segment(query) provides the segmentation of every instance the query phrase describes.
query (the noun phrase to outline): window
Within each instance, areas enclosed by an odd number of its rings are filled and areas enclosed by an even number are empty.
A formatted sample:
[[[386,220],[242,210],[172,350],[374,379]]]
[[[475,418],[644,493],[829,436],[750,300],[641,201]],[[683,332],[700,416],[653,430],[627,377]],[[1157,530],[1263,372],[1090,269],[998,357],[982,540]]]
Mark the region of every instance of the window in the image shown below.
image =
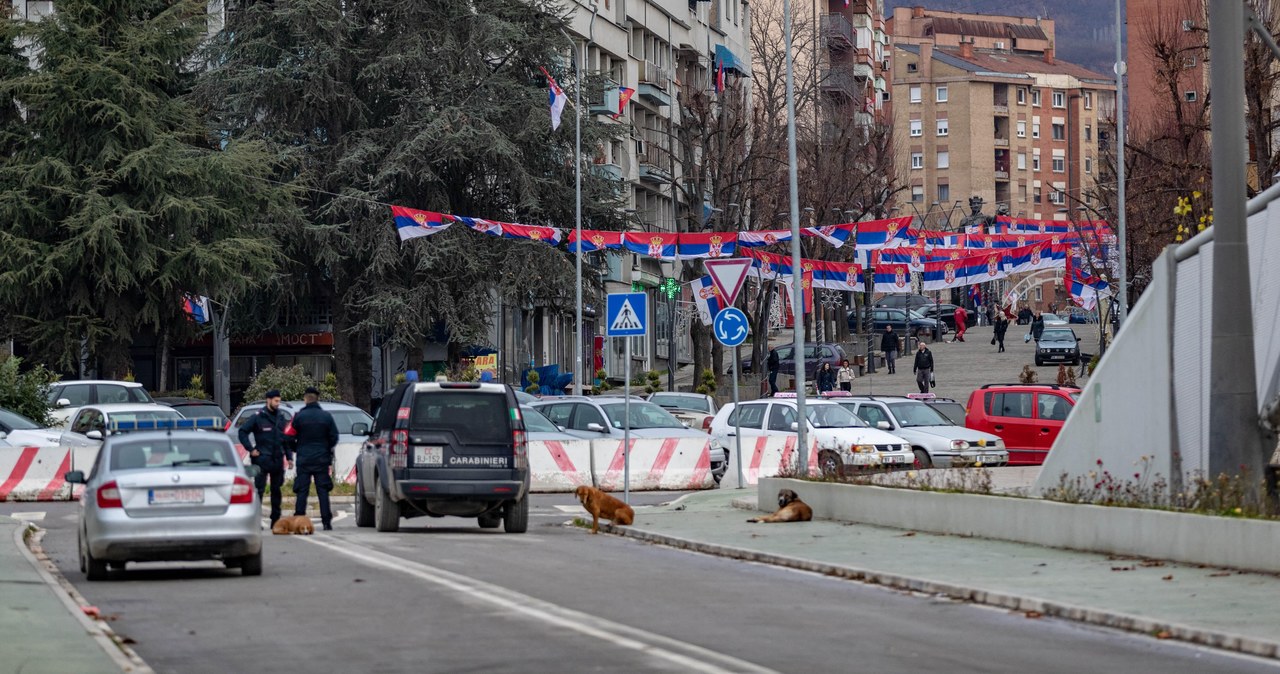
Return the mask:
[[[1033,393],[1016,393],[1010,392],[988,394],[988,414],[992,416],[1016,418],[1033,418]]]
[[[1017,104],[1022,105],[1026,105],[1026,96],[1027,92],[1026,88],[1022,87],[1018,87],[1016,90],[1016,98]]]
[[[796,420],[795,410],[787,405],[781,404],[772,404],[769,416],[768,430],[792,432],[791,426]]]
[[[1092,109],[1093,103],[1093,96],[1092,92],[1084,92],[1083,97],[1083,107],[1086,109]]]
[[[1056,173],[1061,173],[1065,172],[1065,158],[1059,157],[1054,157],[1052,160],[1052,171]]]
[[[949,184],[939,184],[937,187],[937,198],[939,202],[946,202],[950,200]]]
[[[73,384],[65,386],[61,389],[53,389],[49,395],[48,401],[52,406],[58,399],[65,399],[69,401],[69,405],[75,407],[83,406],[90,403],[92,385],[88,384]]]
[[[1052,136],[1053,140],[1065,140],[1065,124],[1052,124]]]
[[[909,103],[920,103],[922,100],[921,85],[911,85],[909,88]]]
[[[1073,405],[1064,397],[1056,394],[1044,393],[1037,393],[1037,400],[1038,418],[1048,420],[1052,420],[1065,421]]]
[[[1084,136],[1086,141],[1093,141],[1093,131],[1091,125],[1086,125],[1084,128]]]
[[[936,89],[936,102],[948,102],[948,86],[937,86]]]
[[[1185,32],[1190,32],[1194,29],[1195,25],[1193,20],[1189,19],[1185,19],[1181,21],[1182,30]]]
[[[1032,171],[1040,171],[1041,169],[1040,156],[1037,154],[1032,156]]]
[[[888,422],[892,427],[892,422],[884,410],[880,407],[876,405],[859,405],[857,415],[865,421],[870,426],[874,428],[881,421]]]
[[[1019,138],[1026,138],[1026,121],[1018,121],[1016,129],[1016,136]]]
[[[1084,171],[1087,175],[1092,173],[1092,158],[1087,156],[1084,160]]]
[[[1033,188],[1033,194],[1032,203],[1041,203],[1042,199],[1042,188],[1038,186]]]
[[[1065,108],[1065,92],[1059,91],[1052,91],[1052,107],[1059,108]]]
[[[1189,91],[1185,92],[1185,102],[1196,102],[1197,98],[1197,92],[1193,91]]]
[[[755,404],[751,405],[744,405],[735,409],[730,415],[728,422],[731,425],[736,424],[744,428],[749,428],[758,429],[762,428],[762,424],[767,406],[763,404]]]
[[[1032,95],[1032,105],[1035,107],[1040,107],[1041,103],[1041,98],[1040,91],[1033,89],[1031,93]]]
[[[912,186],[912,202],[919,203],[924,203],[924,193],[923,186]]]
[[[949,151],[941,150],[937,152],[937,168],[941,169],[945,169],[949,168]]]
[[[918,137],[922,136],[922,120],[911,120],[910,122],[909,133],[911,137]]]
[[[913,152],[910,159],[911,163],[911,168],[914,170],[923,168],[923,152]]]
[[[1188,55],[1183,57],[1182,64],[1184,69],[1194,69],[1198,64],[1198,59],[1196,55]]]
[[[590,405],[577,403],[570,427],[571,429],[584,431],[588,430],[588,425],[594,423],[606,428],[607,425],[599,410]]]
[[[1017,156],[1017,170],[1026,170],[1027,166],[1027,156],[1025,152],[1020,152]]]
[[[1050,193],[1050,202],[1057,205],[1061,205],[1065,203],[1065,193],[1058,189],[1053,189]]]
[[[1032,126],[1032,139],[1040,139],[1040,123],[1037,121],[1033,121]]]
[[[917,63],[909,62],[906,67],[907,67],[907,72],[914,73],[918,71],[918,67]]]
[[[947,119],[939,119],[937,122],[937,130],[936,135],[942,137],[949,136],[949,123]]]

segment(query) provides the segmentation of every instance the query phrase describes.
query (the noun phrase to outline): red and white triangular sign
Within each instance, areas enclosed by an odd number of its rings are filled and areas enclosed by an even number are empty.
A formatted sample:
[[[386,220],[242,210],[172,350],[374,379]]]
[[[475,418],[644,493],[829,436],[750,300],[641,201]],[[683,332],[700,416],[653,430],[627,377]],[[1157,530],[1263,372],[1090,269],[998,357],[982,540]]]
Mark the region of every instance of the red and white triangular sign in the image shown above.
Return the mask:
[[[724,307],[732,306],[743,286],[752,262],[751,258],[723,258],[703,260],[704,265],[715,287],[721,296]]]

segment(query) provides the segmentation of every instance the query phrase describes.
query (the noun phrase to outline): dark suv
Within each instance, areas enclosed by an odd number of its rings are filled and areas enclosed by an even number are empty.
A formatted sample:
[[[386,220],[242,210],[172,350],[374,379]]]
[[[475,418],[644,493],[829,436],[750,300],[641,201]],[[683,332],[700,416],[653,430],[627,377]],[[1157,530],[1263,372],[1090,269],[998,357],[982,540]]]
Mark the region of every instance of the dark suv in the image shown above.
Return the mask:
[[[355,519],[358,526],[389,532],[398,530],[401,518],[454,516],[478,518],[480,528],[496,528],[501,523],[509,534],[527,531],[530,480],[525,429],[520,408],[512,390],[505,385],[485,383],[443,382],[439,383],[404,383],[391,390],[385,397],[368,440],[364,444],[356,463]]]

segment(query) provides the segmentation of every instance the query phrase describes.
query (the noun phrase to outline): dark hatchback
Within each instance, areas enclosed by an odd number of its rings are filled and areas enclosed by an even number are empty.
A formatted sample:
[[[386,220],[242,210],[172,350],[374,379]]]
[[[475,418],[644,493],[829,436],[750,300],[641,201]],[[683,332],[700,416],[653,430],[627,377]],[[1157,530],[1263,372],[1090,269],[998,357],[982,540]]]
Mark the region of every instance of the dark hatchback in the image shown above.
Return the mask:
[[[831,343],[806,343],[804,349],[806,379],[812,379],[823,363],[830,363],[833,369],[838,369],[842,363],[847,357],[842,345]],[[796,372],[793,343],[775,346],[779,356],[779,373],[792,375]],[[754,371],[752,356],[748,356],[740,362],[741,372],[750,373]],[[761,368],[762,372],[768,368]]]
[[[1080,338],[1076,336],[1073,330],[1069,328],[1046,328],[1038,341],[1035,356],[1035,365],[1040,366],[1048,364],[1062,364],[1079,365],[1081,360],[1079,345]]]
[[[357,525],[386,532],[397,531],[402,518],[451,516],[477,518],[480,528],[496,528],[501,524],[508,533],[525,533],[528,525],[528,496],[530,485],[525,427],[518,402],[509,386],[499,384],[458,382],[402,383],[386,395],[372,431],[357,460],[355,515]]]

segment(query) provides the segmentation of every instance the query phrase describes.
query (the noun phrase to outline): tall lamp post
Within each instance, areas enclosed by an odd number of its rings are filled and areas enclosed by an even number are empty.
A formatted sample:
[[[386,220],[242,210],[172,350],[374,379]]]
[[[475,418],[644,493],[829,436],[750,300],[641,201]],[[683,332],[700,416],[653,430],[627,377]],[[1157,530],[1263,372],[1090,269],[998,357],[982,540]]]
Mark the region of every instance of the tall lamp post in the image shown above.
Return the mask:
[[[575,87],[575,153],[574,157],[575,179],[575,233],[576,237],[575,270],[575,335],[574,342],[575,356],[573,392],[576,396],[582,395],[582,382],[585,375],[583,371],[583,316],[582,271],[583,258],[582,247],[582,192],[581,169],[581,126],[582,112],[581,99],[582,77],[582,59],[577,43],[562,29],[562,34],[569,43],[574,55]]]
[[[791,0],[783,0],[785,63],[785,93],[787,113],[788,178],[789,186],[792,266],[793,347],[793,361],[800,364],[795,373],[797,378],[796,395],[798,430],[797,440],[799,473],[804,476],[808,473],[807,422],[805,401],[804,332],[803,280],[801,272],[801,240],[798,194],[797,151],[793,43],[793,22]]]

